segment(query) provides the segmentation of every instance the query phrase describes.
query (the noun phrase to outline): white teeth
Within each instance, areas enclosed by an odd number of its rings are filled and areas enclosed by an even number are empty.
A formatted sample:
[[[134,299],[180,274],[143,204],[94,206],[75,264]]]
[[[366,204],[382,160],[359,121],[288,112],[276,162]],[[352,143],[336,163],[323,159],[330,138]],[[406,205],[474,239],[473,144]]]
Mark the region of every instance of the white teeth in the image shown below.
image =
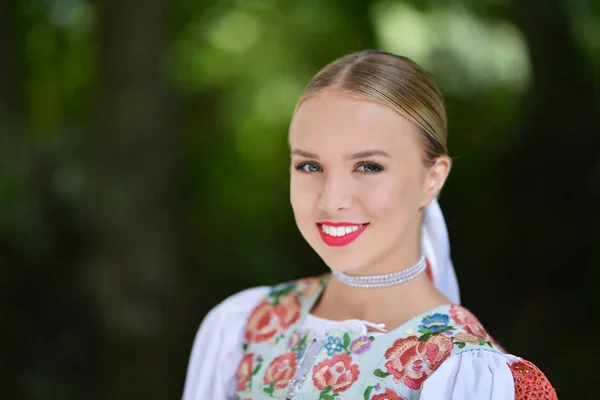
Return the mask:
[[[345,226],[335,227],[326,225],[322,225],[322,229],[324,233],[331,236],[338,237],[346,235],[356,231],[362,227],[364,225],[360,224],[362,225]]]

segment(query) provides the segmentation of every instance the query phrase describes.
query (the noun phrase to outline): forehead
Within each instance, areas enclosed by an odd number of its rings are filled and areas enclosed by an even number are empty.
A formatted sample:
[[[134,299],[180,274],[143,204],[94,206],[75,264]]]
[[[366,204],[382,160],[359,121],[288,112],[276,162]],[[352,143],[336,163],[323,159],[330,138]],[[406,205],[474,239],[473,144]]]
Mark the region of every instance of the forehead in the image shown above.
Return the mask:
[[[292,148],[298,147],[305,151],[334,150],[341,150],[348,149],[354,151],[376,148],[383,148],[391,152],[414,151],[418,153],[421,146],[417,127],[408,120],[391,109],[378,103],[342,94],[325,92],[311,97],[303,101],[298,108],[290,126],[290,144]]]

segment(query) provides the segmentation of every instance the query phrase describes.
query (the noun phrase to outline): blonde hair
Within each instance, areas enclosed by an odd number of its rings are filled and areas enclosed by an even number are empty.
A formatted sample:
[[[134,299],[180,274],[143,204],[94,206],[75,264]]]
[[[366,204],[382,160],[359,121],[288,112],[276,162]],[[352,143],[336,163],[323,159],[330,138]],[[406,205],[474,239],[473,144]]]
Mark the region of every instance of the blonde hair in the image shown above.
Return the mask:
[[[412,122],[419,128],[424,146],[424,161],[427,166],[432,166],[438,157],[448,154],[447,145],[447,117],[442,94],[429,73],[409,58],[377,50],[365,50],[343,56],[327,65],[312,78],[302,93],[298,105],[304,100],[327,89],[339,89],[354,96],[379,103],[388,107]]]

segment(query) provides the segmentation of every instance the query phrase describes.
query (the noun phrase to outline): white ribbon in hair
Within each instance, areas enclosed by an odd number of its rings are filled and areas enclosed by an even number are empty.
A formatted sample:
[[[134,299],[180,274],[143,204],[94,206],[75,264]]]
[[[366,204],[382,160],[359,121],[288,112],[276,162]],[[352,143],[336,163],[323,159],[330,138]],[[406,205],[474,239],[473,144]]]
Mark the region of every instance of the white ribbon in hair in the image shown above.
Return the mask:
[[[422,243],[423,251],[430,264],[433,282],[437,289],[451,301],[456,304],[460,304],[460,296],[459,287],[455,272],[450,255],[450,246],[447,228],[443,214],[436,197],[425,209],[425,213],[422,228]]]

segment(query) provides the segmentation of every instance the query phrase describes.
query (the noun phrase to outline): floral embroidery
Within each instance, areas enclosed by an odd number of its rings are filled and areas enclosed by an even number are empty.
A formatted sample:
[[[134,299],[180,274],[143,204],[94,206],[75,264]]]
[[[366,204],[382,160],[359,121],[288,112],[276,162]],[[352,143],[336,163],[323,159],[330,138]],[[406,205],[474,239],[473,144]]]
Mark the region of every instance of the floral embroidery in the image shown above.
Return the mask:
[[[287,348],[292,351],[296,352],[296,357],[298,360],[302,358],[306,349],[306,345],[307,335],[304,335],[300,332],[296,332],[291,335],[288,341]]]
[[[500,351],[505,352],[503,348],[492,338],[479,321],[470,311],[463,307],[454,305],[450,309],[450,315],[454,321],[461,325],[466,333],[476,337],[480,346],[487,345],[490,347],[497,347]],[[463,348],[466,341],[458,340],[455,341],[459,348]]]
[[[277,297],[279,297],[287,295],[292,292],[295,288],[296,286],[295,282],[285,282],[287,283],[280,284],[273,287],[271,289],[269,292],[268,296],[276,298]]]
[[[439,334],[434,334],[425,343],[415,336],[399,339],[394,342],[393,346],[386,351],[385,356],[388,360],[385,365],[389,375],[393,375],[395,382],[402,383],[415,390],[420,388],[425,379],[439,367],[443,361],[449,357],[451,353],[453,345],[452,339]],[[384,373],[380,370],[376,370],[375,375],[381,377]]]
[[[454,336],[454,342],[457,346],[457,347],[461,349],[465,347],[466,343],[475,344],[480,346],[487,345],[491,348],[493,347],[492,343],[484,338],[475,336],[468,333],[463,333],[461,332]]]
[[[374,341],[374,337],[370,336],[361,336],[353,341],[347,331],[342,338],[335,336],[330,336],[325,340],[324,346],[327,351],[328,356],[331,356],[337,353],[344,351],[349,355],[353,354],[362,354],[371,348],[371,342]]]
[[[305,383],[299,387],[298,398],[313,398],[321,400],[363,399],[368,400],[406,400],[405,395],[412,399],[417,391],[421,390],[425,381],[451,354],[483,345],[498,353],[497,345],[473,315],[466,309],[457,305],[437,309],[409,326],[404,327],[400,337],[386,337],[380,341],[371,336],[337,331],[326,337],[313,336],[313,331],[296,327],[302,313],[306,313],[307,296],[312,296],[321,288],[326,278],[316,277],[275,286],[250,315],[245,333],[244,351],[249,352],[242,358],[236,373],[237,398],[244,399],[250,394],[266,394],[271,397],[281,396],[296,373],[301,370],[299,378]],[[538,373],[524,364],[514,364],[511,368],[515,377],[515,390],[519,390],[517,400],[525,399],[522,393],[529,394],[532,386],[527,379]],[[384,344],[385,358],[368,371],[364,370],[371,360],[368,352],[377,348],[376,344]],[[359,380],[362,366],[362,374],[374,383],[368,386]],[[537,387],[552,387],[541,382]],[[378,352],[374,357],[382,357]],[[555,396],[547,399],[556,400]]]
[[[310,296],[317,292],[324,283],[326,276],[320,276],[316,277],[308,278],[297,280],[296,283],[298,292],[303,296]]]
[[[287,293],[288,288],[273,292],[273,303],[265,300],[258,306],[253,311],[250,316],[246,327],[245,338],[249,343],[258,343],[266,341],[283,332],[299,319],[300,315],[300,303],[297,294],[293,293]]]
[[[477,318],[469,311],[463,307],[454,305],[450,309],[450,314],[452,318],[457,324],[461,325],[464,330],[468,333],[477,337],[488,338],[490,337]]]
[[[349,347],[350,351],[355,354],[362,354],[371,348],[371,344],[374,339],[373,337],[366,336],[362,336],[352,341]]]
[[[359,368],[357,364],[352,364],[352,358],[345,353],[335,355],[330,359],[326,359],[314,367],[312,379],[314,384],[317,389],[322,391],[321,397],[329,392],[338,393],[346,390],[357,380],[359,373]]]
[[[271,396],[276,389],[282,389],[286,387],[289,381],[294,375],[296,368],[296,355],[293,351],[276,357],[268,366],[263,377],[264,385],[269,385],[262,390]]]
[[[469,343],[472,344],[479,344],[479,338],[473,335],[466,333],[461,333],[463,332],[456,334],[454,337],[455,342]]]
[[[447,330],[449,319],[448,315],[444,314],[437,313],[432,315],[424,317],[421,323],[418,327],[420,331],[426,331],[427,333],[431,332],[434,333],[441,332]]]
[[[288,346],[287,344],[288,349],[292,349],[298,347],[302,341],[303,337],[302,333],[300,332],[295,332],[295,333],[291,335],[288,341]]]
[[[384,393],[375,395],[370,399],[372,400],[406,400],[405,398],[401,396],[391,389],[387,388]],[[364,397],[367,398],[368,400],[368,397]]]
[[[433,334],[443,333],[447,336],[451,336],[452,332],[455,328],[448,325],[449,321],[448,315],[444,314],[437,313],[432,315],[428,315],[423,318],[420,325],[418,327],[418,331],[423,334],[419,338],[419,340],[424,342],[428,340]]]
[[[324,346],[327,351],[328,356],[332,356],[336,353],[344,351],[344,347],[342,346],[342,342],[341,338],[337,337],[329,336],[326,341],[324,345]]]
[[[262,366],[263,360],[262,356],[259,355],[257,356],[253,354],[245,354],[240,362],[236,373],[236,377],[237,385],[236,387],[238,391],[250,390],[252,387],[252,379],[254,375],[256,375]],[[256,366],[253,364],[256,363]]]
[[[254,356],[253,354],[246,354],[242,359],[240,363],[236,374],[237,384],[237,390],[240,391],[245,390],[252,375]]]

